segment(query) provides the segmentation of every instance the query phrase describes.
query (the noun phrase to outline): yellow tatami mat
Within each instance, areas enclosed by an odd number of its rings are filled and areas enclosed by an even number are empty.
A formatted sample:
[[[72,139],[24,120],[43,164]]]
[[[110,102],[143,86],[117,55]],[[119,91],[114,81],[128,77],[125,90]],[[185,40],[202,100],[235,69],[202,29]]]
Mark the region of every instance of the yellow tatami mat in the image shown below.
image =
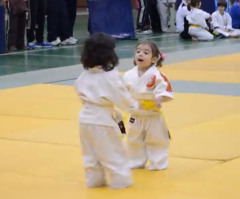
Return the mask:
[[[78,148],[80,143],[79,139],[78,126],[78,121],[76,120],[71,120],[69,121],[60,121],[59,120],[57,124],[42,125],[41,127],[29,128],[24,130],[12,132],[6,132],[5,130],[5,134],[1,136],[7,139],[19,140],[23,140],[33,142],[37,142],[50,143],[68,145],[78,146]],[[5,129],[12,130],[8,128],[7,128]],[[31,120],[28,121],[31,122]],[[21,125],[16,125],[19,126]]]
[[[178,128],[190,125],[192,125],[222,117],[226,115],[232,114],[236,114],[240,113],[240,97],[223,96],[217,95],[193,94],[188,94],[180,93],[182,94],[176,93],[172,102],[168,102],[163,105],[163,110],[165,114],[170,130],[173,128]]]
[[[164,72],[173,80],[179,80],[198,81],[215,82],[236,83],[240,83],[240,68],[239,66],[240,54],[234,54],[232,55],[228,55],[210,58],[195,60],[187,61],[178,63],[170,64],[167,65],[161,69]]]
[[[75,119],[78,114],[80,107],[80,103],[76,103],[78,99],[73,88],[74,87],[66,86],[40,85],[34,85],[36,86],[31,86],[15,89],[11,89],[0,91],[1,103],[0,115],[8,115],[29,117],[33,117],[49,119],[58,119],[62,120]],[[11,106],[8,105],[11,104]]]
[[[199,94],[176,93],[174,101],[165,104],[163,109],[173,138],[170,149],[169,168],[163,171],[151,172],[144,169],[133,171],[134,186],[124,190],[112,190],[107,188],[89,189],[85,186],[84,172],[79,143],[78,128],[78,113],[81,106],[72,86],[39,85],[0,91],[0,157],[1,161],[0,168],[0,199],[7,199],[70,199],[118,199],[122,198],[155,199],[161,198],[168,199],[235,199],[240,197],[237,188],[240,182],[239,159],[232,161],[230,159],[240,157],[240,128],[239,121],[240,111],[239,107],[240,97],[235,97]]]
[[[192,175],[191,177],[187,176],[180,180],[176,180],[177,187],[175,187],[177,193],[192,195],[192,198],[203,199],[235,199],[240,198],[240,192],[239,188],[240,180],[240,158],[220,164],[219,165],[204,171],[199,172]]]
[[[28,117],[24,117],[7,115],[0,115],[0,136],[8,136],[12,134],[16,135],[24,133],[24,132],[33,130],[46,127],[50,125],[61,123],[63,121],[56,120],[44,119]]]
[[[174,156],[188,157],[204,159],[229,160],[240,156],[240,113],[235,115],[228,115],[221,118],[217,118],[213,120],[201,123],[176,130],[174,133],[174,138],[171,145],[171,155]]]

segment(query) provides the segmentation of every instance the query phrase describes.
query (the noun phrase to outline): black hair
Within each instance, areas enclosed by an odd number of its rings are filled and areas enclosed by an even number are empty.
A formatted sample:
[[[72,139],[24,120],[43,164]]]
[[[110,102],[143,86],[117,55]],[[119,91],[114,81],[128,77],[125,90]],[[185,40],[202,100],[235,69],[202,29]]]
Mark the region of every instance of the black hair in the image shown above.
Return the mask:
[[[218,0],[217,7],[223,6],[224,8],[225,6],[225,10],[227,8],[227,4],[225,0]]]
[[[190,12],[191,8],[192,7],[198,7],[201,2],[200,0],[191,0],[191,3],[188,5],[188,9]]]
[[[164,59],[163,58],[161,55],[162,54],[159,50],[155,42],[150,40],[143,40],[145,41],[141,41],[136,44],[136,50],[138,46],[141,45],[147,45],[151,48],[152,52],[152,57],[160,58],[158,57],[161,56],[160,59],[159,58],[156,64],[157,67],[162,67],[162,63]],[[134,65],[136,65],[135,59],[134,61]]]
[[[115,39],[111,36],[104,33],[94,33],[94,34],[89,37],[89,38],[85,40],[83,48],[81,54],[81,61],[83,65],[84,69],[89,70],[87,69],[92,68],[100,65],[104,71],[110,71],[114,69],[114,68],[118,63],[118,58],[115,52]]]

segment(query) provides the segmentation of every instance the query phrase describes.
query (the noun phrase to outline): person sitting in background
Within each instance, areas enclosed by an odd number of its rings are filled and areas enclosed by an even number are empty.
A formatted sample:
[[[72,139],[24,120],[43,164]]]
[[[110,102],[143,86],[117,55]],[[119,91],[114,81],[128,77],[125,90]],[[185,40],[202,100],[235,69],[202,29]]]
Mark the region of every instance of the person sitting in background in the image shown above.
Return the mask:
[[[186,18],[186,17],[189,13],[189,10],[187,8],[188,5],[190,4],[191,0],[182,0],[182,2],[179,6],[176,14],[176,29],[179,34],[180,32],[180,37],[183,39],[190,39],[192,38],[190,34],[189,36],[188,30],[188,27],[186,23],[187,23]]]
[[[236,29],[240,29],[240,0],[236,0],[232,6],[230,12],[230,14],[232,18],[232,27]]]
[[[225,11],[227,7],[227,4],[225,0],[219,0],[217,4],[218,8],[218,10],[213,13],[212,16],[212,26],[214,30],[220,34],[225,38],[230,37],[239,37],[240,35],[240,30],[234,29],[232,27],[232,19],[230,15]]]
[[[201,6],[201,1],[199,0],[191,0],[191,2],[189,6],[188,4],[188,9],[190,12],[187,16],[187,20],[190,26],[189,29],[189,33],[195,41],[196,40],[209,41],[214,39],[214,37],[209,31],[210,29],[206,21],[207,20],[211,20],[211,15],[208,13],[198,8],[202,7]]]

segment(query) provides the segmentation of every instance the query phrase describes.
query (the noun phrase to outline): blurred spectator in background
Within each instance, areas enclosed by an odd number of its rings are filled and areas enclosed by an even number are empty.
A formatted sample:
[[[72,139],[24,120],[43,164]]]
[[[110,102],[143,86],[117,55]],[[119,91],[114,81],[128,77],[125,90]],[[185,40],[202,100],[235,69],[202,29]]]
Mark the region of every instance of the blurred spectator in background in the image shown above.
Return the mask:
[[[137,34],[150,34],[152,33],[150,21],[149,6],[149,0],[137,0],[137,5],[139,6],[138,10],[137,21]]]
[[[25,37],[26,17],[27,8],[26,1],[28,0],[16,0],[18,1],[12,0],[5,0],[5,2],[9,16],[8,23],[7,42],[8,51],[23,50],[25,47],[25,43],[24,41]]]
[[[169,27],[170,12],[169,8],[174,6],[173,5],[176,3],[176,0],[157,0],[157,8],[160,19],[161,27],[163,33],[167,33],[174,32],[170,30]]]
[[[155,32],[160,32],[162,31],[161,28],[160,18],[157,10],[157,0],[149,0],[149,12],[151,23],[152,31]]]
[[[33,49],[36,47],[52,47],[52,44],[50,43],[44,42],[44,30],[45,18],[47,6],[47,0],[28,0],[29,10],[29,14],[30,14],[29,18],[30,22],[30,27],[31,28],[27,29],[27,40],[28,44],[27,45],[28,49]],[[35,40],[36,38],[36,42]]]
[[[214,30],[220,34],[225,38],[232,37],[239,37],[240,35],[240,30],[234,29],[232,27],[232,19],[230,15],[225,11],[227,7],[227,4],[225,0],[219,0],[217,4],[218,10],[216,11],[212,14],[212,26]]]
[[[179,34],[180,32],[180,37],[183,39],[189,39],[193,38],[189,34],[188,32],[189,28],[188,21],[187,23],[186,17],[189,13],[190,12],[187,7],[190,4],[191,0],[182,0],[182,2],[179,6],[176,15],[176,30]]]
[[[73,45],[77,43],[76,41],[72,41],[70,38],[69,27],[69,18],[66,4],[65,0],[47,0],[47,8],[48,22],[47,26],[48,34],[47,38],[49,43],[50,41],[53,46],[57,46],[61,44],[64,45]]]
[[[68,16],[69,25],[68,26],[68,30],[70,37],[69,39],[73,41],[73,42],[77,42],[78,41],[77,39],[73,37],[73,31],[76,18],[77,6],[77,0],[65,0],[67,8]]]
[[[191,0],[191,2],[188,6],[188,9],[190,12],[187,16],[186,18],[190,26],[189,29],[189,33],[192,37],[192,39],[196,40],[209,41],[214,39],[214,37],[209,31],[210,29],[207,23],[211,18],[211,15],[208,13],[200,9],[201,5],[201,1],[199,0]]]

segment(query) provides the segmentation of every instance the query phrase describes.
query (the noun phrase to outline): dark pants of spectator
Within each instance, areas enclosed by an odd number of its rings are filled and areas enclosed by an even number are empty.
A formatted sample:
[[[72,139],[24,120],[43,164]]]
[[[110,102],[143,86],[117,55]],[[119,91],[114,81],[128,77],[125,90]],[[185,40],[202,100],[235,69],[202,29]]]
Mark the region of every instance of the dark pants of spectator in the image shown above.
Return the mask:
[[[151,21],[152,31],[155,32],[161,32],[161,24],[159,15],[157,9],[157,1],[155,0],[150,0],[149,3],[150,4],[149,7],[149,13]]]
[[[23,49],[24,49],[25,44],[24,44],[26,22],[26,14],[25,12],[20,14],[13,15],[13,14],[10,10],[9,13],[9,25],[7,38],[8,44],[8,49],[10,49],[10,47],[14,47],[20,50]]]
[[[138,0],[139,4],[139,8],[137,18],[137,29],[143,30],[147,30],[150,29],[150,25],[149,8],[149,4],[148,0]]]
[[[47,5],[47,0],[29,0],[30,8],[30,14],[31,22],[30,29],[27,30],[27,38],[28,42],[33,42],[36,38],[36,40],[38,43],[42,43],[44,39],[44,31],[45,17]]]
[[[47,38],[49,42],[55,41],[58,38],[56,37],[60,37],[61,41],[63,41],[69,38],[70,36],[70,34],[68,32],[69,23],[68,16],[67,7],[65,1],[66,0],[48,0],[47,8],[48,20],[47,19],[48,23],[47,26],[48,34]]]
[[[77,6],[77,0],[65,0],[67,6],[68,18],[69,21],[68,32],[70,35],[71,36],[73,36],[73,30],[76,18]]]

